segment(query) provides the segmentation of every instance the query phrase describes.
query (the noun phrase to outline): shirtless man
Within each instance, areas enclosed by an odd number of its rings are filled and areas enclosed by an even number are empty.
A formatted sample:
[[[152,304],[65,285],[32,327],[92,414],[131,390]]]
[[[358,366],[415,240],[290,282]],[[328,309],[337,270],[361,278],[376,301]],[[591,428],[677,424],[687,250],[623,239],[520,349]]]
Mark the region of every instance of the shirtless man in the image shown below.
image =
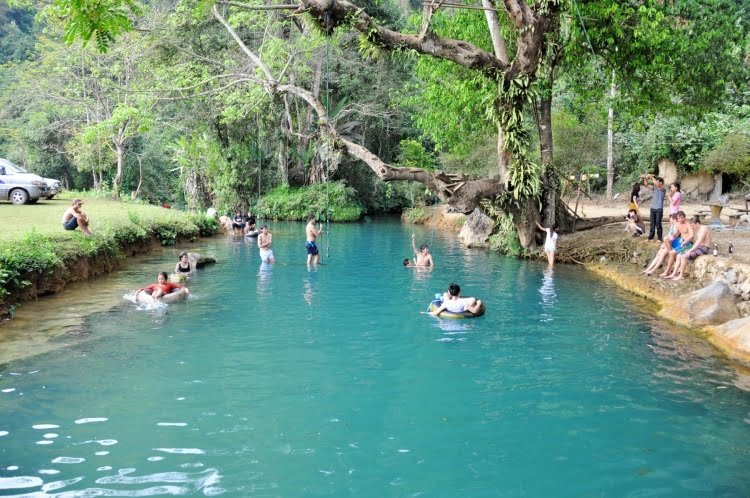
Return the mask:
[[[418,251],[416,244],[415,235],[416,234],[412,233],[412,246],[415,257],[414,262],[414,266],[419,267],[434,267],[434,264],[432,256],[429,252],[428,244],[422,244]]]
[[[307,265],[315,264],[317,265],[320,261],[320,256],[319,251],[316,245],[316,238],[323,232],[322,223],[319,223],[318,230],[315,229],[316,217],[314,216],[310,216],[306,229],[306,244],[305,244],[307,251]]]
[[[80,210],[83,203],[83,199],[77,198],[72,201],[71,206],[65,210],[62,220],[63,227],[67,230],[74,230],[79,226],[84,236],[90,236],[91,234],[89,227],[89,220],[87,215]]]
[[[271,263],[275,261],[273,253],[271,249],[272,243],[272,236],[266,224],[261,228],[261,232],[258,237],[258,244],[261,260],[261,261],[266,262],[271,262]]]
[[[691,226],[686,220],[685,214],[682,210],[676,213],[676,225],[675,238],[678,234],[680,236],[679,243],[676,243],[668,253],[668,259],[666,268],[659,276],[662,278],[667,278],[672,268],[672,264],[675,263],[677,256],[689,251],[693,246],[693,241],[695,235]]]
[[[691,218],[690,223],[695,233],[695,242],[691,250],[683,253],[678,256],[674,266],[673,272],[666,278],[674,280],[682,280],[684,277],[684,272],[688,263],[703,255],[709,254],[711,250],[710,248],[712,243],[710,228],[705,225],[701,225],[700,221],[700,217],[697,215]]]

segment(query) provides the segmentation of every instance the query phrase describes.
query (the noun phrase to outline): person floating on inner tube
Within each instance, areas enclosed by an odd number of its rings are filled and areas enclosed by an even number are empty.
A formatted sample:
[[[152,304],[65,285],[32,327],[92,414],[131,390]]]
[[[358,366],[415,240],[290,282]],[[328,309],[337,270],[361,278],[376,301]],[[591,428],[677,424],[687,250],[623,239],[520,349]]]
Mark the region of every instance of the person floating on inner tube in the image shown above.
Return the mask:
[[[149,295],[156,300],[179,289],[184,289],[186,294],[189,293],[189,289],[183,285],[174,283],[168,282],[168,274],[165,272],[160,272],[158,275],[156,284],[152,284],[146,287],[139,289],[136,294],[140,292],[143,292]]]
[[[482,301],[472,297],[462,298],[460,294],[460,286],[454,283],[451,283],[447,292],[443,294],[443,301],[440,307],[429,313],[434,316],[437,316],[444,311],[447,311],[453,313],[462,313],[466,311],[476,315],[480,310],[482,306]]]

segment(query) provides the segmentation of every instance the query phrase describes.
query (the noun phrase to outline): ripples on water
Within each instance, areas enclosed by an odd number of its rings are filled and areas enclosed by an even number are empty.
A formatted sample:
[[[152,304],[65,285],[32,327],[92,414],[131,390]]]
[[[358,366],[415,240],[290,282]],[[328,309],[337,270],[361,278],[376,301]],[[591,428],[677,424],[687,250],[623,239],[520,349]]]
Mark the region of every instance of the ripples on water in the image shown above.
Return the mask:
[[[410,253],[409,231],[396,224],[374,223],[333,227],[331,256],[321,268],[307,270],[300,224],[272,224],[277,264],[259,263],[255,245],[232,237],[203,246],[220,262],[192,277],[190,302],[145,309],[122,299],[174,260],[178,250],[138,260],[128,269],[84,290],[89,293],[116,295],[116,304],[103,297],[98,312],[78,318],[88,334],[55,341],[57,350],[0,366],[0,496],[37,497],[208,495],[243,496],[750,496],[746,470],[750,460],[750,402],[742,387],[747,379],[692,333],[658,322],[651,308],[575,268],[561,267],[546,272],[540,264],[515,261],[458,246],[452,239],[424,230],[417,237],[431,243],[439,267],[427,272],[403,269],[399,262]],[[487,315],[475,320],[441,320],[420,313],[452,280],[487,304]]]

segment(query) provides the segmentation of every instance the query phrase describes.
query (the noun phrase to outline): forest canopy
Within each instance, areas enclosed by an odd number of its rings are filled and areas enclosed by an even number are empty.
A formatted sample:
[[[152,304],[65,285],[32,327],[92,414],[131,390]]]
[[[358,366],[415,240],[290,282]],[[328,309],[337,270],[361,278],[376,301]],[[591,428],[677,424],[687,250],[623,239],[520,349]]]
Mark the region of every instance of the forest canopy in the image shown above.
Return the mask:
[[[334,181],[352,191],[364,213],[384,213],[440,199],[467,213],[484,200],[512,216],[524,246],[533,242],[522,233],[533,220],[557,220],[566,212],[558,196],[565,177],[582,171],[603,173],[609,192],[654,169],[659,158],[672,158],[683,174],[702,171],[732,175],[735,184],[744,188],[750,168],[750,65],[747,2],[724,0],[705,2],[528,1],[423,3],[313,0],[292,4],[187,1],[159,2],[57,0],[51,4],[0,2],[0,119],[0,155],[45,176],[58,177],[71,189],[93,189],[111,195],[182,204],[189,208],[252,209],[265,194],[281,187],[301,188]]]

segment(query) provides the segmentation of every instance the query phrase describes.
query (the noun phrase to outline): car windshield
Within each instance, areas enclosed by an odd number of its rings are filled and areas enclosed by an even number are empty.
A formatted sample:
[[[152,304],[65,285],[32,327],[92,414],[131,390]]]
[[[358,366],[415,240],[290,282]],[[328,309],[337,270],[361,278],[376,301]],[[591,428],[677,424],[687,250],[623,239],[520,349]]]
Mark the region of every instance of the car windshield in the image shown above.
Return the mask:
[[[22,167],[12,163],[9,161],[4,159],[0,159],[0,166],[5,167],[8,173],[30,173],[26,169]]]

